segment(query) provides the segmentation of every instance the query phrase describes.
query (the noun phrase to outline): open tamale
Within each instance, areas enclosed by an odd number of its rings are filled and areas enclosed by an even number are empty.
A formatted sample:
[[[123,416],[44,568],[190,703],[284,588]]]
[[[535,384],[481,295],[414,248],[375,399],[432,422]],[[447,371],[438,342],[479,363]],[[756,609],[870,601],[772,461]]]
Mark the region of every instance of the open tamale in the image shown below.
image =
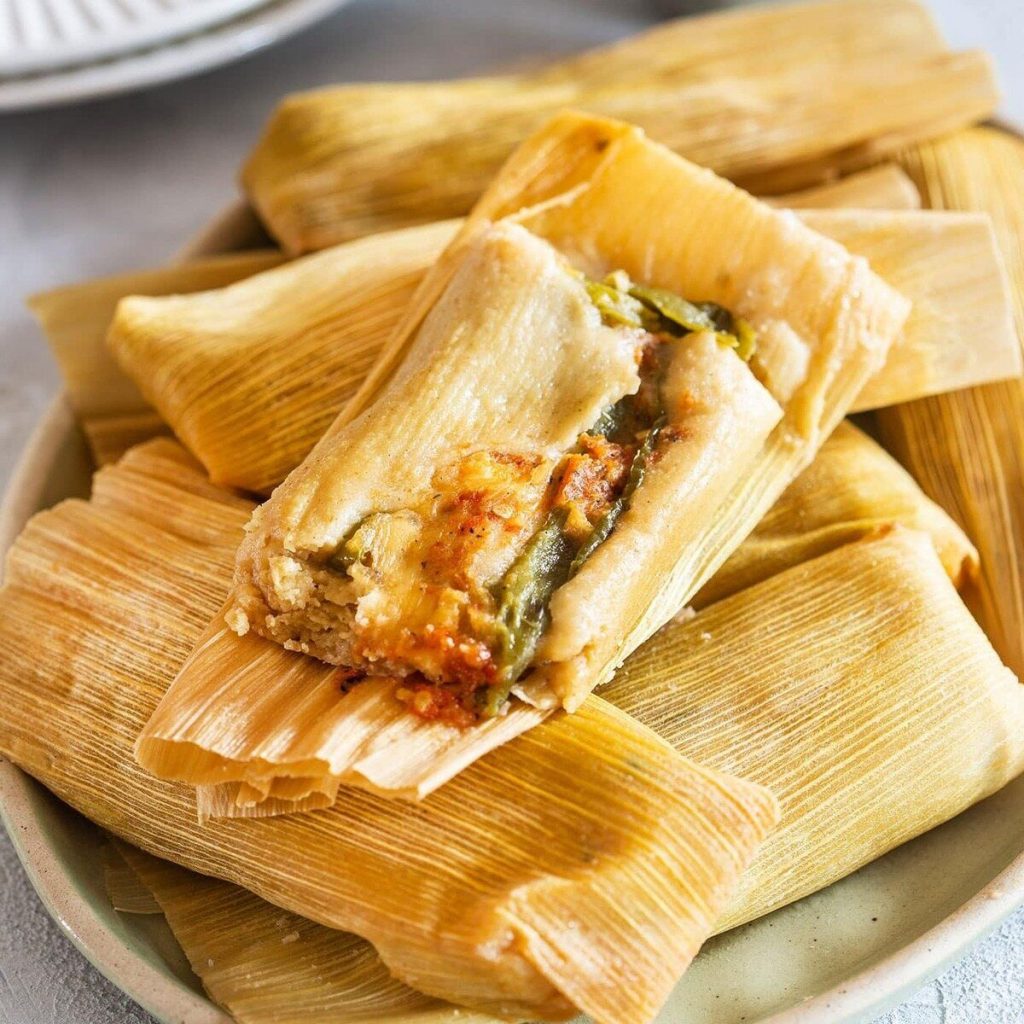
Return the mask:
[[[45,334],[61,371],[71,404],[84,429],[97,464],[115,461],[132,445],[167,429],[130,377],[120,369],[104,341],[119,299],[134,294],[161,296],[219,288],[281,263],[281,254],[268,250],[225,255],[155,270],[124,274],[56,289],[32,296],[28,301]]]
[[[571,107],[636,123],[668,147],[758,192],[790,191],[872,163],[899,146],[971,124],[993,112],[998,99],[987,61],[977,53],[952,54],[945,48],[925,8],[909,0],[833,0],[829,2],[749,9],[678,21],[532,73],[435,83],[351,85],[291,96],[278,107],[242,173],[243,185],[268,228],[289,252],[310,251],[366,234],[465,214],[513,147],[561,108]]]
[[[143,893],[134,899],[137,906],[147,901],[164,917],[210,997],[226,1009],[239,1024],[497,1024],[496,1018],[458,1008],[418,993],[391,976],[371,945],[357,936],[326,927],[274,906],[237,885],[197,874],[118,841],[119,872],[130,872]]]
[[[0,603],[0,642],[9,653],[0,669],[0,750],[70,803],[120,837],[196,870],[234,881],[288,910],[368,939],[394,975],[429,995],[507,1016],[562,1018],[578,1009],[607,1024],[650,1020],[711,928],[744,866],[776,816],[775,802],[767,791],[689,762],[654,734],[596,697],[572,716],[559,716],[473,766],[428,802],[412,806],[348,789],[329,811],[254,821],[196,822],[192,789],[152,779],[132,758],[133,739],[227,590],[233,546],[211,541],[211,522],[244,521],[234,496],[218,504],[199,473],[161,455],[161,441],[132,460],[135,481],[147,459],[160,461],[160,483],[192,473],[174,509],[120,494],[121,467],[101,470],[92,503],[71,500],[34,518],[10,553]],[[515,792],[534,794],[528,802],[509,798]]]
[[[921,486],[963,526],[981,552],[983,578],[977,602],[984,625],[1000,654],[1017,673],[1024,673],[1024,383],[1007,381],[925,399],[880,411],[877,421],[886,443],[920,482]],[[1024,337],[1024,141],[996,128],[978,127],[904,152],[899,159],[920,189],[926,205],[936,208],[989,212],[1011,277],[1018,336]]]
[[[194,295],[129,298],[119,305],[107,341],[122,366],[217,481],[267,493],[299,463],[353,393],[402,313],[414,286],[454,233],[458,222],[449,225],[407,229],[332,248],[223,289]],[[817,230],[842,242],[912,302],[912,313],[885,366],[857,397],[859,410],[1019,374],[1020,355],[1013,329],[1004,272],[988,222],[982,216],[805,210],[803,217]]]
[[[669,626],[632,658],[608,692],[686,745],[697,742],[720,764],[744,759],[783,796],[782,836],[773,857],[758,860],[762,888],[735,899],[726,919],[738,921],[818,887],[992,791],[1020,768],[1024,693],[995,657],[945,579],[940,562],[918,535],[893,534],[836,550],[704,611],[692,623]],[[426,893],[444,885],[451,852],[423,860],[432,806],[443,803],[457,833],[468,811],[450,789],[414,807],[352,794],[344,799],[361,813],[350,823],[338,811],[267,821],[194,824],[187,791],[141,773],[131,760],[131,738],[203,624],[190,608],[213,607],[229,584],[232,545],[212,531],[217,493],[171,442],[156,441],[100,475],[93,509],[75,500],[37,518],[11,554],[9,583],[0,598],[0,636],[11,640],[12,658],[0,666],[0,749],[101,825],[160,856],[234,881],[291,910],[337,928],[338,875],[358,870],[361,860],[339,855],[334,834],[364,827],[369,806],[408,819],[409,836],[396,826],[376,835],[381,856],[392,847],[409,857],[378,888],[401,890],[403,919]],[[506,779],[492,815],[509,814],[518,831],[549,790],[533,791],[529,802],[507,800],[509,792],[523,793],[529,775]],[[590,792],[591,757],[602,760],[608,753],[586,747],[570,773],[578,792],[558,811],[563,817]],[[595,803],[594,823],[604,837],[619,808],[620,774]],[[627,981],[628,997],[642,998],[653,959],[627,978],[613,965],[609,985]],[[679,715],[666,712],[672,701],[646,700],[672,674],[680,680]],[[180,482],[179,501],[139,501],[148,474],[164,495],[173,479]],[[236,497],[223,491],[222,522],[242,526]],[[748,619],[763,643],[753,665],[745,641]],[[505,759],[521,742],[533,748],[550,723],[494,755]],[[576,909],[560,912],[577,925],[573,957],[583,963]],[[420,890],[405,889],[407,874],[431,876]],[[39,642],[34,652],[15,642],[27,629]],[[143,644],[133,626],[144,619],[154,631]],[[489,757],[452,785],[459,788],[485,768]],[[503,844],[489,831],[483,854]],[[666,813],[666,790],[658,790],[657,813]],[[605,1020],[632,1020],[617,1007]],[[360,897],[378,899],[383,894],[371,886]],[[817,621],[816,643],[803,642]],[[550,849],[549,834],[532,853]],[[921,700],[934,687],[943,699]]]
[[[575,708],[629,653],[694,595],[807,463],[869,377],[879,369],[908,312],[908,303],[843,248],[618,122],[566,113],[522,146],[421,285],[405,319],[358,393],[307,459],[255,514],[236,564],[236,585],[228,611],[211,625],[138,743],[143,764],[166,774],[168,762],[148,757],[148,740],[234,703],[273,693],[282,668],[254,634],[376,681],[375,695],[336,728],[352,760],[331,766],[340,775],[369,748],[389,765],[387,781],[400,796],[461,769],[487,747],[472,737],[534,726],[538,709]],[[273,765],[243,743],[231,751],[221,781],[271,785]],[[293,684],[307,671],[312,693],[323,665],[292,661],[286,673]],[[303,740],[287,714],[278,735]],[[194,756],[175,777],[196,783]],[[410,721],[384,743],[402,710]],[[739,251],[725,241],[739,231],[747,240]],[[274,749],[274,735],[259,737],[260,749]]]

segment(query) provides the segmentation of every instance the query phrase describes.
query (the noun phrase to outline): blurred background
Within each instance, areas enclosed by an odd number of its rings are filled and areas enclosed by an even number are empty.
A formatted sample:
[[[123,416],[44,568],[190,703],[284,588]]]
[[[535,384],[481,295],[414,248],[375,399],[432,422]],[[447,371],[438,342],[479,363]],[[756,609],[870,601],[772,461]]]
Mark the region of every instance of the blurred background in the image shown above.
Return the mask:
[[[165,261],[236,195],[236,170],[274,104],[284,93],[342,81],[447,77],[511,66],[525,59],[584,48],[630,34],[666,16],[732,5],[661,0],[316,0],[305,0],[300,16],[279,9],[292,0],[275,0],[257,22],[225,42],[222,26],[214,49],[123,72],[109,65],[81,89],[116,89],[126,74],[139,80],[177,74],[189,65],[248,54],[212,70],[105,98],[18,110],[4,109],[32,100],[21,84],[0,74],[0,477],[3,486],[28,435],[57,388],[57,373],[24,305],[25,295],[43,288]],[[0,832],[0,1024],[130,1024],[151,1019],[96,973],[49,921],[20,869],[6,836]],[[967,958],[884,1019],[888,1024],[1020,1024],[1024,966],[1024,914],[1019,914]],[[1024,5],[1021,0],[930,0],[949,42],[959,48],[982,47],[994,54],[1005,96],[1004,117],[1024,126]],[[38,0],[0,0],[0,14],[10,13]],[[46,95],[51,100],[74,88],[57,82]],[[272,40],[292,32],[306,21],[308,27],[261,49]]]

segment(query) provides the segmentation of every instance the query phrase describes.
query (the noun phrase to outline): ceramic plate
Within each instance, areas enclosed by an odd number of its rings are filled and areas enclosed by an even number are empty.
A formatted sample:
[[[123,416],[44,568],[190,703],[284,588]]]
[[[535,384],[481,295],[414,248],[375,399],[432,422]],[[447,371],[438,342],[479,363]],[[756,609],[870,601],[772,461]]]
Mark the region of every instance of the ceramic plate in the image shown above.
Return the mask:
[[[6,40],[0,27],[0,111],[55,105],[119,93],[184,77],[240,58],[290,36],[323,17],[350,0],[206,0],[205,4],[191,0],[188,6],[196,8],[185,15],[183,0],[165,0],[177,13],[168,12],[157,36],[152,36],[158,27],[137,25],[124,31],[138,35],[132,46],[153,46],[155,42],[186,30],[193,33],[164,45],[105,60],[58,69],[14,68],[13,44]],[[88,49],[101,45],[94,39],[90,44],[80,39],[77,46],[68,41],[66,54],[78,54],[77,59],[88,59]],[[108,39],[108,53],[92,55],[108,57],[127,48]],[[69,6],[98,4],[100,0],[66,0]],[[17,59],[31,62],[31,55],[23,51]],[[223,18],[249,11],[224,23]],[[36,7],[40,0],[27,0]],[[195,23],[183,28],[190,18]],[[16,0],[0,0],[12,5]]]
[[[675,990],[659,1024],[837,1024],[868,1020],[909,994],[1024,901],[1024,780],[1023,776],[995,796],[817,894],[708,942]],[[162,922],[114,913],[103,890],[99,831],[10,764],[0,761],[0,811],[39,895],[72,940],[102,972],[166,1024],[224,1024],[228,1019],[207,1000]],[[6,549],[29,516],[64,497],[87,494],[92,464],[65,400],[57,400],[27,446],[0,512],[0,554]],[[235,208],[210,227],[190,253],[222,251],[251,243],[256,222],[244,210]]]

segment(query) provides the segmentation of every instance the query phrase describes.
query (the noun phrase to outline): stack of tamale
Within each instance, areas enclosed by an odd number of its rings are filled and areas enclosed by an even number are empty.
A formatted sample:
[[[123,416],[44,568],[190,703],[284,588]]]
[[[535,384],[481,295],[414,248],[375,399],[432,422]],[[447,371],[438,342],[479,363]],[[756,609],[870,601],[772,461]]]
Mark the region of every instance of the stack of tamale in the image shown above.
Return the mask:
[[[581,1012],[599,1024],[652,1022],[704,940],[815,892],[992,794],[1024,769],[1024,606],[1020,408],[1024,143],[976,122],[992,114],[997,95],[985,56],[950,52],[917,2],[834,0],[682,20],[530,73],[425,84],[341,86],[285,99],[242,169],[245,196],[275,244],[77,285],[32,299],[98,463],[91,496],[38,512],[7,554],[0,609],[0,752],[109,833],[108,888],[118,910],[163,914],[211,998],[244,1024],[562,1020]]]

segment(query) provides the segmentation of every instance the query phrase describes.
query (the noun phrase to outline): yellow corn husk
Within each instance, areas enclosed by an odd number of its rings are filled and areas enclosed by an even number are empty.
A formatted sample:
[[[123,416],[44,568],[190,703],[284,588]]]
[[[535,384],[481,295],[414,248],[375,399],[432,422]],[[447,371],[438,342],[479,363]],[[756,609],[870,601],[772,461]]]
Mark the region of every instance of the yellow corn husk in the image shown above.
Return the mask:
[[[1024,689],[1004,666],[956,594],[924,534],[898,528],[887,535],[847,545],[713,605],[690,622],[663,630],[630,660],[603,696],[658,731],[677,747],[725,770],[742,772],[772,788],[783,807],[783,824],[769,837],[741,882],[741,892],[719,924],[719,931],[754,918],[832,882],[989,795],[1024,769]]]
[[[104,887],[114,909],[121,913],[147,915],[163,913],[161,906],[157,901],[151,888],[146,885],[124,857],[112,840],[103,847],[102,858],[104,877]]]
[[[129,297],[120,304],[107,342],[118,360],[183,441],[203,461],[213,481],[268,493],[308,452],[364,378],[383,339],[391,332],[426,270],[453,235],[456,225],[439,224],[377,236],[300,260],[218,290],[166,298]]]
[[[0,604],[0,642],[7,653],[0,667],[0,750],[76,808],[125,840],[183,865],[245,886],[263,898],[327,926],[354,932],[372,942],[390,971],[427,994],[509,1016],[562,1018],[579,1008],[601,1024],[639,1024],[651,1018],[709,931],[757,844],[775,820],[775,802],[768,792],[689,762],[652,733],[596,697],[575,715],[552,720],[473,766],[431,800],[414,806],[345,790],[330,811],[256,821],[236,820],[197,825],[190,788],[158,781],[135,765],[132,741],[228,588],[233,550],[211,527],[217,513],[202,476],[179,492],[178,506],[135,500],[137,478],[117,503],[122,469],[101,470],[95,503],[72,500],[35,517],[10,553]],[[130,459],[135,479],[147,462],[158,462],[160,489],[184,469],[168,463],[157,441]],[[218,514],[242,527],[238,499],[231,495]]]
[[[978,574],[978,554],[960,528],[935,504],[924,495],[909,474],[877,444],[847,421],[838,427],[822,447],[813,463],[795,480],[749,536],[694,598],[693,607],[702,608],[827,552],[898,524],[929,534],[944,569],[957,588],[971,584]]]
[[[557,251],[596,278],[616,266],[638,281],[717,302],[751,322],[760,335],[752,373],[712,342],[706,355],[717,367],[691,386],[694,441],[660,461],[640,496],[598,551],[553,597],[539,660],[518,683],[509,715],[518,715],[519,703],[573,710],[634,648],[681,609],[755,525],[831,432],[867,379],[880,368],[910,305],[842,247],[652,142],[631,125],[570,113],[558,117],[524,144],[507,164],[462,230],[425,278],[394,337],[357,393],[305,461],[258,511],[238,555],[234,600],[226,620],[290,646],[296,630],[304,651],[316,653],[315,636],[300,601],[283,608],[277,566],[287,566],[288,587],[307,593],[315,572],[313,555],[334,549],[351,525],[380,508],[398,508],[433,451],[485,436],[518,449],[557,442],[529,413],[549,408],[535,387],[521,327],[511,331],[508,352],[520,352],[504,375],[498,373],[472,318],[480,316],[481,246],[503,245],[502,253]],[[194,759],[150,758],[153,740],[188,745],[189,753],[231,762],[232,780],[269,792],[278,777],[292,772],[265,754],[298,735],[290,716],[269,736],[258,730],[209,750],[181,735],[206,715],[219,724],[223,710],[243,693],[272,693],[283,671],[293,685],[307,671],[312,691],[324,677],[323,664],[283,661],[254,637],[235,635],[218,617],[162,702],[156,720],[140,735],[137,753],[145,766],[183,781],[210,782],[197,774]],[[396,795],[421,792],[424,770],[442,776],[467,764],[465,743],[453,750],[449,725],[419,719],[414,743],[401,734],[385,748],[378,744],[377,722],[392,717],[395,699],[383,690],[377,708],[351,715],[344,729],[332,729],[331,774],[347,774],[368,748],[389,763]],[[588,423],[607,402],[599,376],[567,402]],[[583,348],[562,349],[552,333],[533,347],[541,360],[582,357]],[[744,400],[747,421],[741,430],[732,421],[737,405],[702,397],[706,383]],[[535,317],[539,291],[521,300],[501,321]],[[656,525],[666,514],[682,526],[668,535]],[[473,373],[479,373],[487,399],[475,398]],[[328,615],[326,581],[315,614]],[[695,343],[686,350],[702,360],[709,346]],[[409,435],[399,459],[392,438]],[[338,605],[336,632],[351,610]],[[579,370],[568,370],[560,380],[579,380]],[[746,243],[737,252],[730,240],[741,235]],[[558,275],[545,275],[549,293]],[[390,380],[408,352],[409,363]]]
[[[279,105],[242,172],[243,184],[265,224],[290,252],[318,249],[366,234],[465,214],[513,147],[560,109],[571,107],[636,123],[658,141],[755,191],[778,192],[800,188],[876,162],[900,145],[962,127],[991,114],[998,98],[987,61],[978,53],[948,53],[924,8],[906,0],[850,0],[731,12],[670,23],[639,36],[532,73],[438,83],[353,85],[294,95]]]
[[[872,269],[914,303],[900,342],[892,347],[884,369],[862,389],[852,409],[862,411],[992,381],[1020,376],[1024,366],[1013,320],[1009,284],[989,216],[969,214],[838,210],[808,210],[801,213],[802,221],[869,259]]]
[[[130,447],[166,429],[130,377],[121,370],[105,343],[106,334],[119,299],[130,294],[165,295],[219,288],[282,262],[281,255],[270,250],[229,254],[162,269],[125,274],[52,290],[32,296],[27,302],[40,323],[63,377],[70,402],[84,429],[97,463],[102,465],[115,461]]]
[[[923,489],[961,524],[980,551],[983,574],[978,602],[981,618],[998,651],[1014,670],[1024,674],[1024,383],[1008,381],[930,398],[881,411],[877,419],[886,444],[917,478]],[[916,182],[928,207],[989,212],[1009,271],[1019,337],[1024,332],[1024,142],[995,128],[976,128],[901,154],[901,163]]]
[[[134,847],[117,842],[118,872],[130,873],[134,883],[157,913],[162,913],[210,998],[229,1011],[238,1024],[497,1024],[496,1019],[431,999],[392,978],[371,945],[354,935],[330,929],[278,908],[234,884],[203,876],[147,854]]]
[[[747,884],[725,919],[732,924],[813,890],[990,792],[1022,767],[1024,692],[997,659],[957,599],[924,535],[901,531],[841,548],[703,611],[691,624],[669,626],[632,658],[608,692],[681,745],[698,744],[722,765],[741,760],[780,789],[785,815],[773,855],[756,858],[757,886]],[[131,763],[130,740],[202,624],[187,609],[196,602],[210,608],[229,583],[230,543],[189,541],[195,521],[208,521],[213,490],[168,442],[154,442],[131,454],[131,485],[121,505],[111,502],[125,467],[101,472],[105,498],[89,526],[84,503],[72,502],[39,517],[19,542],[11,563],[14,582],[0,597],[0,636],[36,636],[35,654],[16,644],[14,658],[0,665],[0,748],[95,821],[160,856],[246,885],[270,900],[324,922],[338,890],[337,874],[359,869],[349,856],[340,861],[333,837],[345,819],[332,812],[261,822],[223,822],[196,829],[182,788],[145,776]],[[181,514],[169,522],[170,502],[140,502],[139,480],[149,471],[160,485],[179,478]],[[389,803],[382,809],[412,821],[412,847],[422,855],[434,798],[417,808]],[[589,794],[588,747],[571,770],[581,787],[558,811],[563,818]],[[411,864],[396,865],[380,889],[404,887],[406,871],[420,878],[424,861],[410,853]],[[595,823],[615,821],[619,778],[604,798]],[[114,510],[129,507],[148,519],[126,530]],[[241,523],[236,498],[224,492],[224,516]],[[397,824],[380,837],[380,851],[403,840]],[[34,564],[33,607],[26,609],[25,569]],[[518,799],[510,812],[520,830],[531,806]],[[142,617],[154,628],[144,643],[131,628]],[[506,794],[524,792],[526,775],[505,781]],[[347,807],[379,806],[372,798],[351,796]],[[101,572],[82,563],[106,550]],[[453,799],[447,813],[460,822],[464,813]],[[408,896],[401,911],[406,918],[420,896]],[[57,560],[49,549],[55,541],[68,546]],[[560,827],[537,847],[544,850],[562,834]],[[550,724],[523,738],[531,747]],[[758,656],[751,659],[749,637],[756,636]],[[485,769],[485,760],[452,786]],[[486,850],[502,843],[489,831]],[[82,602],[82,587],[91,588],[92,602]],[[578,922],[578,907],[561,911]],[[506,759],[516,742],[494,755]],[[427,891],[442,883],[435,871]],[[328,983],[325,1000],[338,994]]]
[[[898,165],[890,163],[867,169],[827,183],[769,199],[771,205],[795,209],[838,208],[892,210],[911,210],[920,208],[921,200],[913,181]]]

